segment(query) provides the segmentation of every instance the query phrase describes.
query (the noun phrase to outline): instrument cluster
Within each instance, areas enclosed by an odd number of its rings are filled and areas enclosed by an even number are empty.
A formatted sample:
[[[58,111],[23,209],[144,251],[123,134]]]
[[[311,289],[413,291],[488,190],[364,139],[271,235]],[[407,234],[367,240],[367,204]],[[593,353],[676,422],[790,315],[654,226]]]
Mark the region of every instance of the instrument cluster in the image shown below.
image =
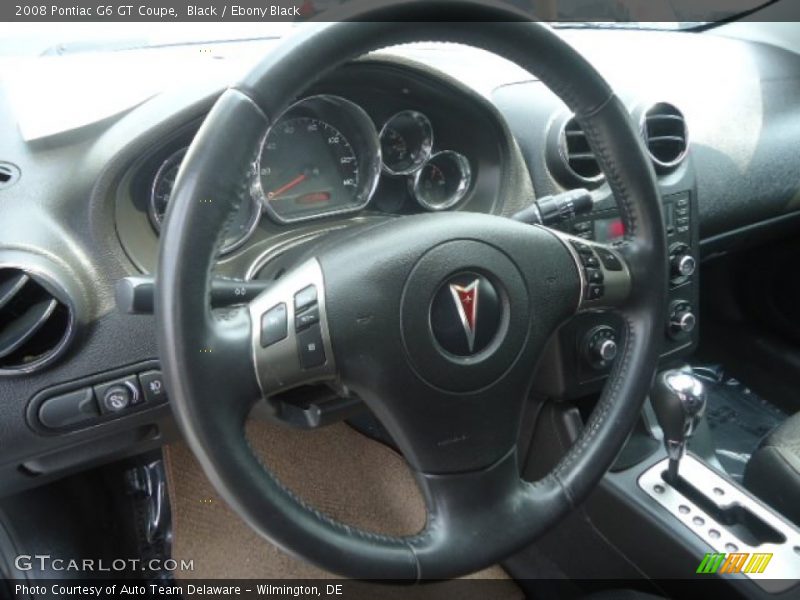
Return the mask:
[[[250,202],[245,202],[229,228],[222,252],[228,254],[246,242],[264,215],[280,225],[358,212],[368,208],[382,178],[403,181],[407,195],[417,203],[419,211],[441,211],[455,208],[463,201],[472,187],[474,170],[468,157],[452,149],[436,147],[434,128],[429,117],[417,110],[407,109],[393,114],[378,128],[366,111],[354,102],[337,95],[321,94],[307,97],[292,105],[267,131],[252,171]],[[187,149],[182,148],[165,158],[156,172],[151,185],[148,212],[151,224],[158,234],[166,212],[172,191]]]

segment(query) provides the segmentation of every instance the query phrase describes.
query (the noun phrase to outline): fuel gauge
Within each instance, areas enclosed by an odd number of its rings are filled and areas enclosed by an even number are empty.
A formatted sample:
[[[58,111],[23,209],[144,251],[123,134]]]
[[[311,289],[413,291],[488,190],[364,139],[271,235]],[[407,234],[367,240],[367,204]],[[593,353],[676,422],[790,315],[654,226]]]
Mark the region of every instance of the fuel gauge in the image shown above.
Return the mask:
[[[412,193],[420,205],[430,211],[439,211],[446,210],[454,206],[466,195],[471,183],[471,169],[468,159],[461,154],[453,151],[444,151],[433,154],[416,174],[411,183]]]

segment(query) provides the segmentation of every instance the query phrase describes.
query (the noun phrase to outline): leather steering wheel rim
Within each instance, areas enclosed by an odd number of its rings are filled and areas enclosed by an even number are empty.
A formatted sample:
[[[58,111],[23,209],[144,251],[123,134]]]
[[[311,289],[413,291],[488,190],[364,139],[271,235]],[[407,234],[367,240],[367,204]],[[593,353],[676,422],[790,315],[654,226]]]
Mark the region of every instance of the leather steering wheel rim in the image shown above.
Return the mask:
[[[595,69],[548,27],[506,8],[468,0],[454,2],[392,3],[366,9],[358,15],[361,22],[342,22],[308,27],[267,56],[250,74],[222,94],[203,124],[184,159],[165,221],[158,264],[156,309],[162,365],[175,416],[188,443],[215,488],[254,529],[280,547],[335,573],[365,579],[434,579],[454,577],[493,564],[536,538],[584,500],[609,468],[638,417],[657,364],[661,331],[666,314],[667,268],[666,243],[656,176],[626,109]],[[249,170],[267,129],[309,85],[336,66],[380,47],[418,41],[457,42],[486,49],[517,63],[547,84],[573,111],[583,128],[617,200],[625,228],[625,240],[612,251],[625,266],[626,284],[624,300],[611,307],[624,319],[620,352],[600,400],[576,443],[552,472],[536,483],[520,482],[514,435],[517,424],[511,421],[522,400],[496,402],[497,433],[476,430],[472,449],[463,444],[437,464],[436,443],[419,451],[421,433],[409,432],[409,423],[421,423],[420,414],[403,415],[402,398],[384,403],[365,382],[362,393],[382,421],[386,418],[417,475],[428,505],[428,522],[423,532],[411,537],[383,536],[339,523],[293,496],[254,455],[244,437],[244,424],[253,402],[265,393],[258,365],[253,308],[214,313],[210,307],[210,274],[223,237],[224,225],[249,196]],[[358,251],[384,250],[383,238],[407,239],[411,232],[425,244],[404,272],[404,277],[433,251],[451,241],[442,231],[442,218],[449,219],[461,245],[469,241],[481,257],[493,252],[511,257],[510,277],[521,279],[519,302],[527,330],[507,372],[485,387],[496,397],[512,390],[524,397],[535,360],[547,335],[574,312],[586,308],[580,255],[563,235],[494,217],[454,215],[404,219],[360,233],[347,248],[334,248],[314,262],[329,311],[322,327],[330,328],[332,341],[325,348],[336,356],[343,379],[365,381],[374,373],[342,351],[344,343],[358,349],[360,331],[346,330],[354,318],[343,295],[356,280],[343,269]],[[446,393],[426,383],[414,383],[431,392],[422,411],[438,411],[439,403],[464,407],[465,417],[453,416],[463,426],[487,419],[487,391],[475,389],[463,394]],[[515,257],[526,255],[526,244],[534,244],[551,266],[529,266]],[[464,22],[452,24],[434,22],[446,11],[457,11]],[[360,277],[389,277],[366,266]],[[544,290],[545,278],[555,289]]]

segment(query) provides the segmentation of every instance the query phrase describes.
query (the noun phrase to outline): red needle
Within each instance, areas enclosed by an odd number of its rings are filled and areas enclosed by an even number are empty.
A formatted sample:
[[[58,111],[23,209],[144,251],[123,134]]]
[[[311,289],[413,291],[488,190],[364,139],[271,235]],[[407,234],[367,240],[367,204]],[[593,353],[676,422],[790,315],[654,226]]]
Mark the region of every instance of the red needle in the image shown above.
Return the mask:
[[[302,174],[297,177],[291,181],[276,190],[272,191],[267,194],[267,199],[270,200],[291,189],[303,182],[307,177],[305,174]]]

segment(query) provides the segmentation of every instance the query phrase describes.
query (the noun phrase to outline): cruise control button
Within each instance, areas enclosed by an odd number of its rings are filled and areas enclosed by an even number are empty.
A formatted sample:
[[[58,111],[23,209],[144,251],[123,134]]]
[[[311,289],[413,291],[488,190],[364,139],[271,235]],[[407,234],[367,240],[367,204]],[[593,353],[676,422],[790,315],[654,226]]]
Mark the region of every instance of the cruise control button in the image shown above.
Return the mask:
[[[323,365],[326,361],[320,325],[316,324],[305,330],[298,332],[297,337],[298,349],[301,366],[305,369],[309,369]]]
[[[315,303],[317,300],[317,290],[315,285],[311,285],[295,293],[294,300],[295,310],[299,311],[308,306]]]
[[[261,346],[266,347],[279,341],[287,337],[288,332],[287,313],[287,307],[285,303],[280,303],[263,314],[261,320]]]
[[[319,308],[315,306],[295,316],[295,329],[299,331],[319,322]]]
[[[145,402],[150,403],[154,403],[163,402],[167,400],[166,390],[164,386],[163,377],[161,371],[153,370],[138,374]]]
[[[610,271],[622,271],[623,269],[622,264],[618,258],[611,252],[603,248],[597,248],[597,253],[605,268]]]

